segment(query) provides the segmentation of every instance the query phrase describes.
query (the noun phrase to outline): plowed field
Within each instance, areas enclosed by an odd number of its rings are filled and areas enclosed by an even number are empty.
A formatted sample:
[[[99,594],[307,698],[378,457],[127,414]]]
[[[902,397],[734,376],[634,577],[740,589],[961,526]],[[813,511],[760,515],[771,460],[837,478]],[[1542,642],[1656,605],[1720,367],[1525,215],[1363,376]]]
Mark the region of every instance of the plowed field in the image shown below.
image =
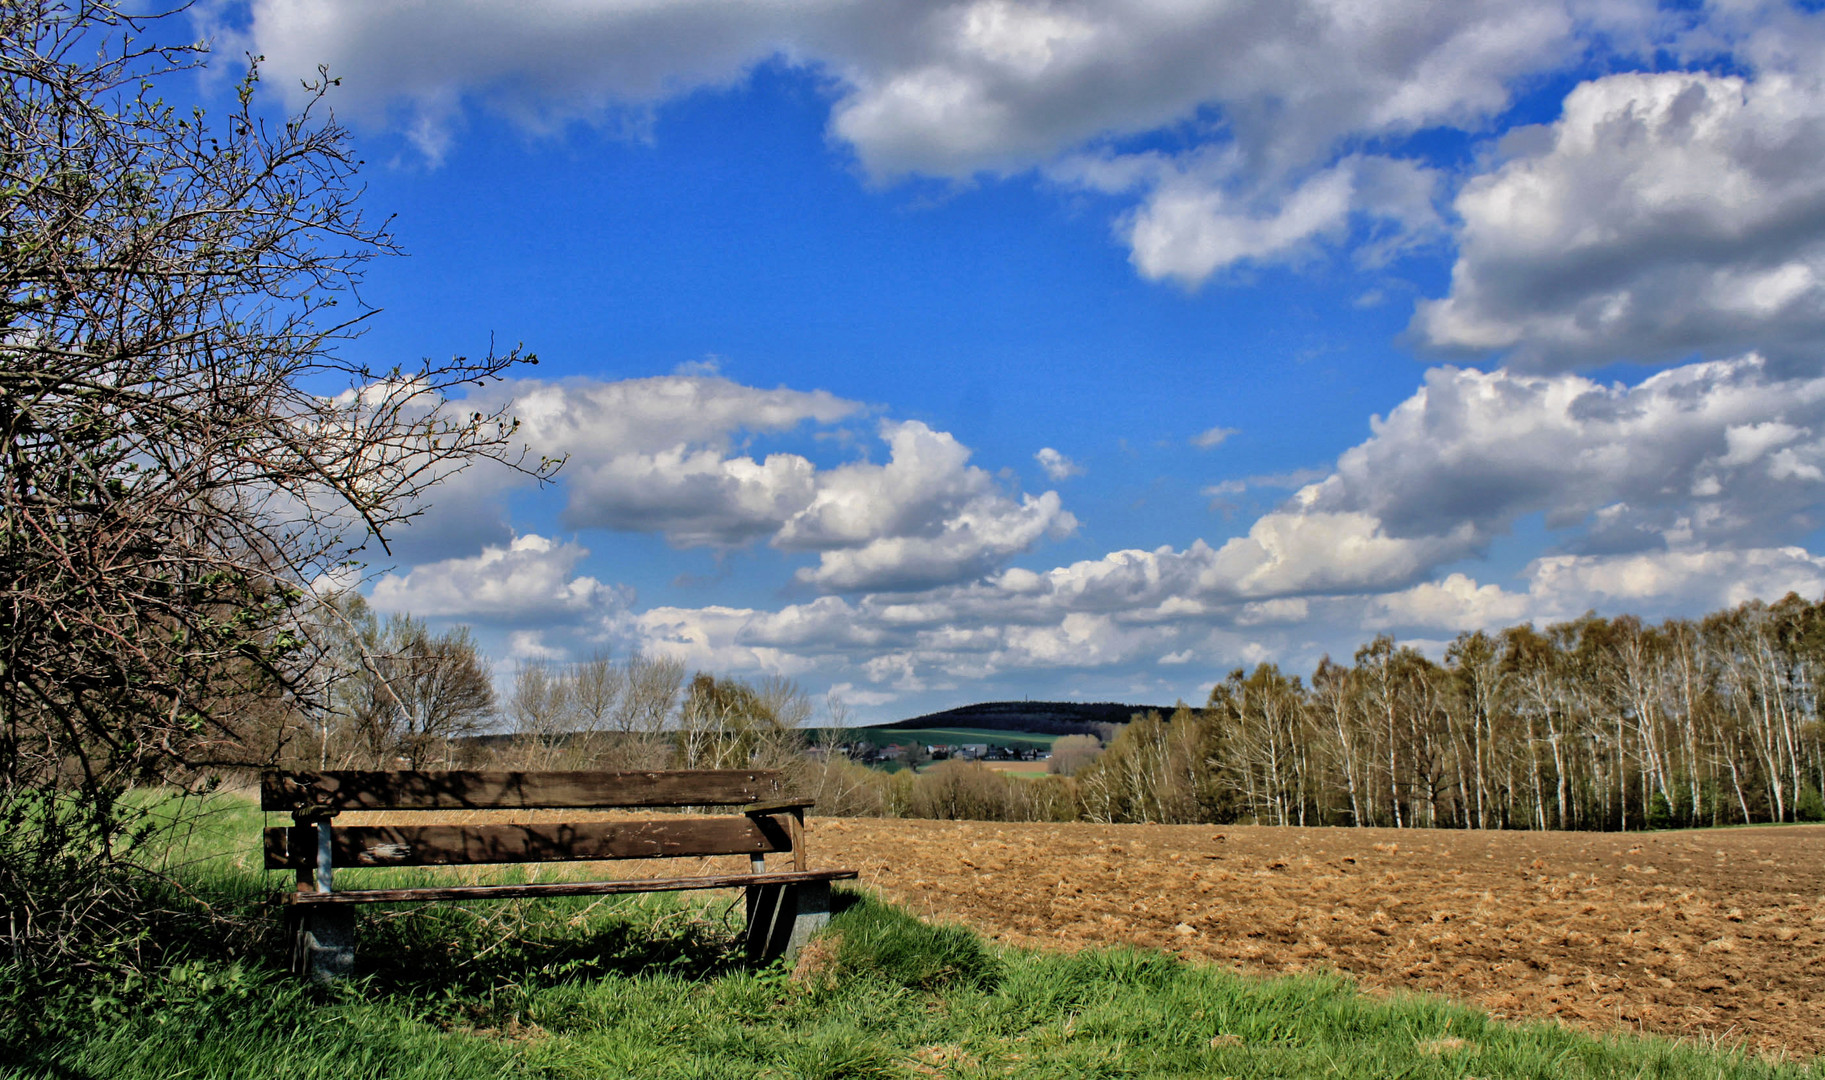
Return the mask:
[[[814,866],[856,866],[868,887],[922,914],[966,923],[1001,941],[1050,949],[1125,942],[1266,973],[1335,969],[1374,989],[1412,988],[1467,999],[1502,1017],[1553,1018],[1590,1030],[1637,1029],[1731,1043],[1808,1058],[1825,1050],[1825,825],[1645,834],[1492,833],[1251,827],[1017,824],[821,818],[812,822],[808,844]]]
[[[921,915],[964,923],[1010,944],[1055,949],[1126,943],[1263,973],[1336,969],[1372,990],[1416,989],[1471,1001],[1500,1017],[1558,1020],[1590,1031],[1643,1030],[1809,1059],[1825,1051],[1825,826],[1810,825],[1641,834],[1606,834],[1197,826],[1042,824],[815,818],[807,822],[812,867],[857,867],[865,886]],[[549,866],[549,876],[659,877],[748,868],[745,857]],[[426,819],[451,822],[584,820],[644,813],[447,811]],[[484,881],[490,867],[457,870],[458,877]],[[373,814],[349,813],[341,824],[364,824]]]

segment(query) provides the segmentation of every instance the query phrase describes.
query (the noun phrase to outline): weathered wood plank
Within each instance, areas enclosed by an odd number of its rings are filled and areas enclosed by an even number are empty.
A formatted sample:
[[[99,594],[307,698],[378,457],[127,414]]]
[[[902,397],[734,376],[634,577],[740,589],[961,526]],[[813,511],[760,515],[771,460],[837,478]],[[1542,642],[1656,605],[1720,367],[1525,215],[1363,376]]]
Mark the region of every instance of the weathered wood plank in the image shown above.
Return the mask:
[[[804,872],[808,870],[808,862],[804,839],[804,824],[802,811],[794,811],[786,815],[787,835],[787,847],[792,853],[794,871]]]
[[[328,894],[312,893],[286,894],[287,903],[296,906],[385,902],[456,901],[559,896],[605,895],[753,886],[786,885],[854,879],[859,875],[857,870],[831,870],[802,873],[739,874],[667,879],[584,882],[555,882],[500,886],[466,886],[363,890],[352,890]]]
[[[262,774],[262,809],[267,811],[330,810],[510,809],[739,805],[779,798],[782,794],[782,774],[772,770],[682,770],[657,772],[380,772],[330,771],[311,773],[266,772]]]
[[[790,850],[794,835],[782,817],[768,816],[518,825],[349,826],[332,829],[332,862],[336,868],[576,861],[752,854]],[[266,866],[271,869],[316,867],[318,857],[316,830],[308,825],[265,830]]]
[[[752,815],[774,814],[786,811],[796,810],[801,812],[814,806],[815,800],[803,798],[784,798],[755,803],[741,807],[741,812]]]

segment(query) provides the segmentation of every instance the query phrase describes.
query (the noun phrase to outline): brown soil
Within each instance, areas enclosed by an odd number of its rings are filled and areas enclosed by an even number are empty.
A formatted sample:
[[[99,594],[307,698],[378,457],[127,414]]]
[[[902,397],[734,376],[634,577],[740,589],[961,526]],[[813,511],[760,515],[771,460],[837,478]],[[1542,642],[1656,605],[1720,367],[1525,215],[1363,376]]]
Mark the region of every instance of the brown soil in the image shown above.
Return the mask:
[[[857,867],[866,887],[923,915],[966,923],[1003,942],[1051,949],[1127,943],[1266,973],[1337,969],[1375,990],[1416,989],[1468,1000],[1503,1018],[1552,1018],[1590,1030],[1647,1030],[1810,1058],[1825,1049],[1825,825],[1646,834],[1499,833],[1213,826],[1065,825],[816,818],[806,844],[815,867]]]

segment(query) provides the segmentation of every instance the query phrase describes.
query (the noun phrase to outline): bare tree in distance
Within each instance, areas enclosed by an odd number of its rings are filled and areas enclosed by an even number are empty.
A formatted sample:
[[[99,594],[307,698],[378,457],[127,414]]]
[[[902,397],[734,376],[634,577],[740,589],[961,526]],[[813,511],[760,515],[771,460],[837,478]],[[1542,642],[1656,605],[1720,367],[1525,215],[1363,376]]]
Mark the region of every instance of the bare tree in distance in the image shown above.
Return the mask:
[[[319,77],[299,114],[270,121],[256,105],[257,66],[251,65],[223,116],[178,112],[161,98],[161,84],[206,62],[206,45],[154,45],[156,21],[128,16],[111,0],[17,0],[0,6],[0,544],[0,892],[6,908],[3,946],[15,956],[73,956],[79,922],[131,907],[112,873],[131,814],[119,796],[131,784],[196,779],[196,768],[270,758],[275,748],[250,746],[240,720],[250,699],[314,708],[311,582],[343,565],[423,509],[429,487],[472,462],[491,459],[545,478],[558,463],[525,458],[508,415],[467,409],[449,395],[533,360],[517,350],[383,371],[344,358],[338,350],[371,313],[354,290],[368,261],[396,250],[385,229],[362,218],[354,157],[322,99],[332,80]],[[59,877],[70,864],[93,868],[85,884]]]
[[[572,736],[567,751],[568,759],[580,766],[589,767],[606,758],[613,758],[621,763],[636,762],[643,764],[653,755],[629,745],[629,738],[615,735],[616,713],[623,707],[630,682],[629,669],[615,663],[607,650],[600,650],[571,666],[567,686]]]
[[[660,733],[673,718],[685,673],[683,663],[670,658],[649,656],[636,651],[626,662],[623,696],[615,714],[617,731],[652,734]]]
[[[675,660],[651,657],[636,651],[618,664],[606,650],[574,662],[528,661],[518,669],[506,711],[518,736],[504,760],[517,768],[663,768],[670,762],[685,726],[678,705],[684,667]]]
[[[815,800],[818,813],[839,816],[879,816],[885,809],[881,786],[874,781],[879,774],[850,759],[844,748],[851,717],[848,704],[834,688],[825,693],[824,722],[809,753],[803,758],[792,778],[794,789]]]
[[[484,732],[494,714],[494,692],[489,670],[467,626],[458,626],[434,635],[420,619],[394,614],[363,641],[361,665],[342,683],[342,697],[350,703],[349,715],[373,768],[405,767],[416,770],[434,763],[448,763],[451,740]]]
[[[523,661],[516,672],[505,711],[515,733],[520,735],[525,759],[515,764],[531,768],[551,768],[562,749],[560,739],[571,732],[575,725],[572,694],[572,679],[569,673],[544,660]]]
[[[621,707],[631,680],[629,669],[616,665],[607,651],[599,651],[573,665],[569,687],[569,702],[573,715],[573,726],[576,730],[594,733],[605,732],[615,725],[617,709]]]

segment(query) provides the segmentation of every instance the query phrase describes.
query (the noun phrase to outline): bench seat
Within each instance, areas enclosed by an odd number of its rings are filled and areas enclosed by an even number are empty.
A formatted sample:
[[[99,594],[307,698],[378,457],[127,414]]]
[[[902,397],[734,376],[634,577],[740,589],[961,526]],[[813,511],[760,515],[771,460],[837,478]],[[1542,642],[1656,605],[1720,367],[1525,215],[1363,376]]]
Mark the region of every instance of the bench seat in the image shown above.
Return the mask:
[[[859,873],[853,869],[821,871],[715,875],[676,878],[570,882],[545,882],[518,884],[347,890],[327,893],[299,892],[285,894],[283,902],[292,906],[311,906],[389,902],[451,901],[629,894],[633,893],[793,885],[855,879]]]

